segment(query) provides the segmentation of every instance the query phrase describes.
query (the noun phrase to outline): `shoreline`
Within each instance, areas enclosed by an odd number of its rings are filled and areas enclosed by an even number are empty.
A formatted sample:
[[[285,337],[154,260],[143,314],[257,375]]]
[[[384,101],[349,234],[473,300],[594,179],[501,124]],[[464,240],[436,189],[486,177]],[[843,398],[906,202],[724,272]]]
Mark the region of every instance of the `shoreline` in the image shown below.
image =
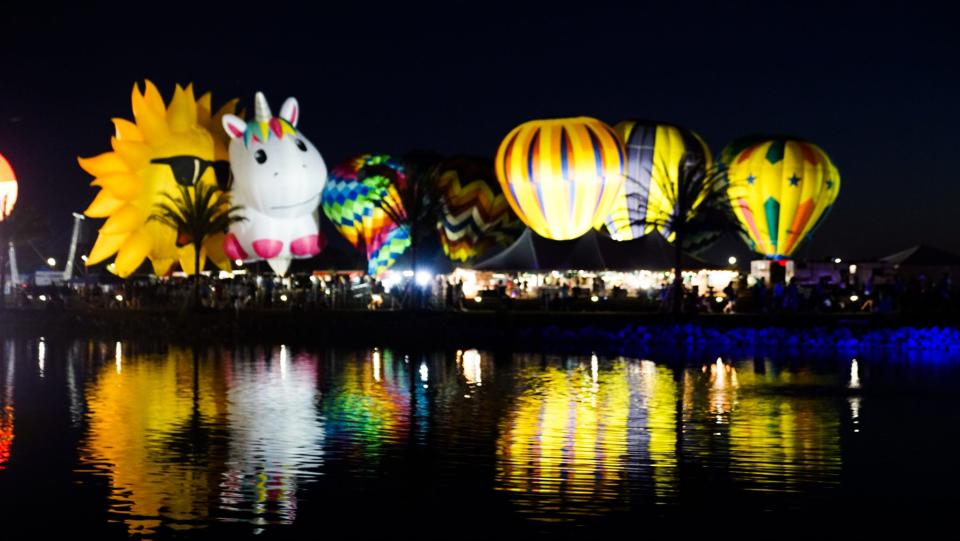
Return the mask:
[[[460,349],[474,347],[499,350],[550,349],[606,350],[640,352],[653,349],[671,349],[707,346],[711,349],[739,347],[770,349],[782,347],[804,350],[855,350],[880,347],[907,350],[960,351],[960,319],[951,314],[936,316],[893,314],[709,314],[677,317],[662,313],[599,312],[419,311],[320,310],[316,311],[268,310],[183,312],[179,310],[131,309],[61,310],[8,309],[0,312],[0,337],[48,337],[117,340],[134,339],[178,343],[209,343],[275,341],[295,344],[378,345],[416,349]]]

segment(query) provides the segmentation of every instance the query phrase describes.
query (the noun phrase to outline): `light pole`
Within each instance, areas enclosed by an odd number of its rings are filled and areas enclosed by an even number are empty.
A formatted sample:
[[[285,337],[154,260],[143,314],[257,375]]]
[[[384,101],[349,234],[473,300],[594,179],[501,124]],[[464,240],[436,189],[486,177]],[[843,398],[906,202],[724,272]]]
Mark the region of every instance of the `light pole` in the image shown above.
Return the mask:
[[[78,240],[79,236],[81,221],[85,219],[84,215],[79,213],[73,212],[74,222],[71,241],[66,266],[63,276],[64,281],[69,282],[72,278]]]

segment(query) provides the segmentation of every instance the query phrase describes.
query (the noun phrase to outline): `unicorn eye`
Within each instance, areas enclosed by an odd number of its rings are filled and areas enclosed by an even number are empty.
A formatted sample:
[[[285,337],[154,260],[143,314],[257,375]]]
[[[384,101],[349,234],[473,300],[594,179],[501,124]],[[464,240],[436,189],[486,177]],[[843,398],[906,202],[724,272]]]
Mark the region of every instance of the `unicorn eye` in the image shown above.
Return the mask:
[[[262,164],[266,162],[267,158],[267,156],[265,152],[261,149],[256,151],[255,156],[254,156],[256,161],[260,164]]]
[[[296,145],[301,151],[306,152],[307,148],[305,144],[302,140],[298,139],[295,139],[295,143]]]

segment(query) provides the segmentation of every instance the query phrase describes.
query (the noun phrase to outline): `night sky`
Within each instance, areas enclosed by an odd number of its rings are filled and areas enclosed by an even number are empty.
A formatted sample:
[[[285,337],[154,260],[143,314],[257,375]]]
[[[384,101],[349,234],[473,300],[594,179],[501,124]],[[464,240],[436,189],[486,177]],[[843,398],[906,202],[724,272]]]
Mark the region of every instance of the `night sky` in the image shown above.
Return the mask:
[[[75,159],[109,150],[110,117],[132,117],[129,98],[133,83],[149,77],[169,100],[175,83],[194,82],[199,92],[213,91],[214,107],[235,96],[249,103],[255,90],[264,90],[276,112],[285,96],[297,96],[302,108],[301,130],[318,146],[329,166],[356,152],[431,149],[446,153],[494,154],[502,137],[518,123],[535,118],[587,115],[612,123],[631,117],[669,121],[694,129],[717,151],[733,138],[750,133],[785,133],[811,140],[827,150],[844,179],[838,202],[817,236],[798,256],[864,258],[883,255],[923,242],[960,253],[960,225],[956,209],[960,188],[954,163],[960,154],[957,57],[960,45],[952,17],[908,3],[884,9],[877,3],[724,3],[604,7],[600,2],[582,2],[576,11],[555,3],[523,7],[488,3],[442,4],[436,7],[382,9],[363,2],[341,10],[319,1],[306,8],[270,1],[263,10],[237,10],[236,4],[218,9],[158,2],[127,3],[126,7],[4,8],[0,16],[0,150],[18,171],[22,198],[48,211],[54,228],[53,243],[41,249],[65,255],[73,211],[82,211],[96,192]],[[151,9],[153,15],[130,18],[129,12]]]

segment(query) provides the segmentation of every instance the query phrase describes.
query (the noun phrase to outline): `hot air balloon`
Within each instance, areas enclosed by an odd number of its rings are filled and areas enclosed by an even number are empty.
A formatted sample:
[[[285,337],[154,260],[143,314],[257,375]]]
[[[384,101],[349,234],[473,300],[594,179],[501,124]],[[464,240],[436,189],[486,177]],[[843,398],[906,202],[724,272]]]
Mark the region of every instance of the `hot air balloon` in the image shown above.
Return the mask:
[[[3,221],[12,211],[18,196],[18,184],[12,168],[9,163],[1,153],[0,156],[0,221]]]
[[[519,218],[536,233],[548,239],[565,240],[577,238],[601,223],[608,214],[623,183],[624,155],[622,142],[614,130],[601,121],[587,117],[529,121],[514,128],[501,143],[496,158],[496,174],[509,203]]]
[[[332,170],[323,191],[321,201],[324,212],[344,237],[355,247],[363,250],[367,257],[369,274],[378,275],[394,264],[396,260],[411,244],[409,228],[405,226],[406,214],[400,195],[401,190],[406,189],[407,177],[404,166],[389,155],[364,154],[350,158]]]
[[[627,120],[617,124],[614,129],[623,140],[626,152],[625,180],[604,223],[612,238],[622,241],[634,240],[656,229],[667,239],[673,238],[668,223],[677,203],[680,165],[685,161],[688,166],[711,167],[711,154],[709,148],[695,132],[670,124],[633,120]]]
[[[770,137],[762,134],[750,134],[745,136],[737,138],[723,147],[717,157],[717,162],[723,167],[728,168],[733,159],[743,150],[753,145],[770,139]]]
[[[229,146],[230,163],[234,178],[231,189],[232,203],[241,207],[240,213],[244,220],[232,225],[224,241],[224,249],[229,258],[243,260],[264,259],[279,276],[285,274],[293,258],[307,258],[319,254],[326,242],[319,229],[316,212],[327,175],[326,164],[318,151],[296,126],[301,114],[296,98],[287,98],[276,118],[272,115],[265,96],[257,91],[255,98],[255,118],[247,122],[231,114],[223,116],[223,127],[232,140]]]
[[[512,211],[495,177],[493,162],[487,158],[460,156],[447,159],[440,167],[436,182],[436,188],[439,199],[439,213],[437,223],[440,241],[445,254],[453,261],[464,262],[482,255],[496,246],[507,246],[518,237],[523,227]]]
[[[741,222],[753,250],[775,260],[789,257],[806,236],[823,220],[837,197],[840,186],[840,175],[826,153],[816,145],[805,141],[775,136],[748,146],[735,155],[730,164],[728,194],[734,211]]]
[[[165,104],[158,90],[149,80],[142,91],[134,84],[131,99],[135,122],[114,118],[115,133],[111,140],[112,151],[79,160],[80,167],[96,178],[91,184],[101,189],[84,213],[90,218],[106,218],[87,260],[89,266],[115,255],[115,273],[122,277],[130,275],[149,257],[156,275],[165,275],[175,261],[179,261],[182,269],[189,274],[194,274],[194,246],[178,242],[178,231],[167,224],[149,219],[157,206],[168,201],[167,196],[180,198],[178,185],[190,188],[201,182],[216,186],[227,156],[227,136],[220,127],[222,115],[234,112],[236,100],[227,103],[216,114],[212,114],[210,93],[195,99],[193,86],[177,87],[169,104]],[[206,238],[200,257],[201,268],[207,256],[222,269],[229,270],[230,262],[223,250],[223,233]]]

